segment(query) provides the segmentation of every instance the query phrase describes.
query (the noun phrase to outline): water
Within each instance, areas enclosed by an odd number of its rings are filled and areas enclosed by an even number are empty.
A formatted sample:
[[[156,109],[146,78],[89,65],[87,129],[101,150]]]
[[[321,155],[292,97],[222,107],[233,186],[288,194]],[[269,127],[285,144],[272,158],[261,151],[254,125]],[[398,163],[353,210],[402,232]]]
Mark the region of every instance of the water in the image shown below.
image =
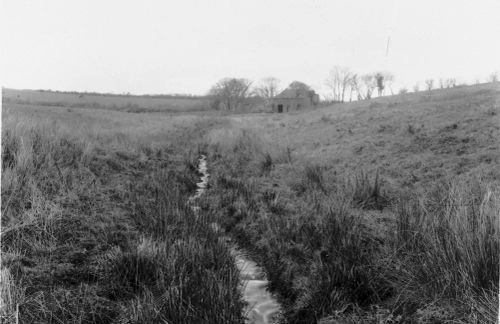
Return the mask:
[[[272,294],[267,290],[268,282],[262,270],[257,264],[257,263],[250,259],[240,250],[236,247],[232,248],[232,253],[235,259],[235,263],[240,271],[240,280],[243,290],[243,298],[246,302],[247,306],[245,310],[245,314],[247,318],[247,323],[256,324],[263,324],[274,323],[279,317],[281,312],[281,308],[279,304]]]
[[[243,298],[247,305],[244,312],[248,324],[270,324],[275,322],[279,317],[281,313],[281,309],[280,305],[271,293],[267,290],[268,282],[264,273],[257,263],[252,260],[228,237],[223,237],[235,260],[235,264],[240,272],[240,280]],[[206,155],[201,155],[199,159],[198,171],[201,173],[200,182],[197,183],[197,189],[195,194],[190,197],[189,201],[195,213],[201,208],[194,203],[205,191],[207,187],[209,175],[207,166]],[[211,226],[214,231],[218,232],[223,231],[218,224],[212,222]]]
[[[200,181],[197,184],[197,188],[195,194],[188,199],[191,204],[202,195],[205,191],[208,183],[209,173],[208,173],[206,157],[205,155],[201,155],[199,159],[198,170],[199,173],[201,173]],[[193,206],[194,209],[197,210],[199,209],[199,206]]]

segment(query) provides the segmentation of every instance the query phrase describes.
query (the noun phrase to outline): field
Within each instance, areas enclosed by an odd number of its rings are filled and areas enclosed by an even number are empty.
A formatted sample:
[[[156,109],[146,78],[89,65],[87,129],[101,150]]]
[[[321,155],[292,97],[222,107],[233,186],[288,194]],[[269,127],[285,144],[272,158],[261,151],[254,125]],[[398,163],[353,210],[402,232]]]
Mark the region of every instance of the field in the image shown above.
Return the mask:
[[[149,98],[134,102],[113,97],[31,92],[4,90],[2,118],[2,318],[5,322],[100,323],[243,323],[243,302],[238,285],[238,272],[221,236],[208,225],[215,221],[263,267],[290,323],[494,323],[498,305],[500,237],[499,219],[500,207],[500,86],[496,83],[384,97],[288,114],[264,113],[225,115],[178,106],[170,108],[159,99]],[[185,203],[195,189],[197,157],[206,153],[211,176],[207,193],[202,197],[200,218],[195,216]],[[128,113],[126,107],[130,102],[138,114]]]
[[[123,95],[110,95],[90,93],[71,93],[36,90],[24,90],[2,89],[3,101],[11,104],[15,104],[31,106],[50,106],[72,108],[89,108],[108,109],[129,112],[141,113],[152,112],[167,112],[171,113],[180,112],[190,112],[207,110],[208,106],[208,100],[203,97],[157,95],[145,96]]]

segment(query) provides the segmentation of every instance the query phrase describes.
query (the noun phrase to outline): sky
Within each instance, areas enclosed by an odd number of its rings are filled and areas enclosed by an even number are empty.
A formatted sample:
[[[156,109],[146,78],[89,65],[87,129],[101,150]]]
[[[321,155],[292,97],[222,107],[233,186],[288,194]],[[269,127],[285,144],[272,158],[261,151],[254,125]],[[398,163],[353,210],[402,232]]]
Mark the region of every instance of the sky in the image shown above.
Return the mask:
[[[16,0],[1,0],[0,83],[5,87],[21,89],[48,89],[142,94],[165,93],[205,94],[215,82],[225,77],[247,78],[257,83],[260,79],[271,76],[279,78],[283,87],[295,79],[307,83],[322,94],[326,94],[325,80],[333,66],[345,66],[360,74],[387,70],[395,76],[395,87],[411,88],[418,82],[423,86],[424,80],[454,77],[460,82],[474,83],[477,79],[484,81],[493,71],[500,71],[500,0],[494,0],[421,0],[417,1],[395,0],[362,1],[348,0],[257,0],[163,1],[143,0],[139,1],[51,0],[38,1]]]

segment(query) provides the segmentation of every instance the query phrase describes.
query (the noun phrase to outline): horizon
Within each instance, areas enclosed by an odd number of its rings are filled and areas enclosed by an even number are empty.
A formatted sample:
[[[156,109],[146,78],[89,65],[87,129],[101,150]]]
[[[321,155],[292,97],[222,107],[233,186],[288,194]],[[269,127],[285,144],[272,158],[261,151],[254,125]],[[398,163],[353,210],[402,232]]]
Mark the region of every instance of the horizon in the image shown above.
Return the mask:
[[[49,89],[35,89],[23,88],[25,89],[2,86],[2,90],[17,91],[25,91],[46,92],[66,94],[83,94],[99,96],[136,97],[177,97],[208,98],[210,95],[206,93],[199,94],[183,93],[148,93],[140,94],[128,93],[106,92],[84,91]],[[465,82],[451,86],[439,87],[438,84],[434,84],[434,88],[430,91],[448,90],[461,88],[465,87],[482,86],[490,84],[497,84],[498,81],[493,82],[489,81],[482,81],[477,83]],[[378,95],[376,91],[373,92],[371,98],[367,98],[361,99],[362,101],[380,98],[382,97],[397,96],[409,94],[428,92],[423,83],[422,83],[419,91],[415,91],[412,89],[407,89],[408,91],[403,94],[396,91],[392,94],[388,92],[380,96]],[[333,100],[330,98],[326,98],[320,94],[320,99],[326,102]],[[360,100],[353,97],[352,100],[346,100],[342,103],[354,102]],[[252,94],[248,97],[260,97],[260,95],[252,92]],[[289,86],[287,84],[280,92]]]
[[[410,89],[418,82],[423,89],[424,79],[456,78],[458,83],[484,83],[489,74],[500,70],[500,45],[493,40],[500,32],[495,13],[500,6],[498,2],[485,0],[472,4],[466,1],[416,2],[402,4],[394,0],[374,3],[354,2],[301,1],[249,2],[219,1],[211,3],[193,1],[171,2],[148,1],[144,3],[111,1],[105,3],[78,1],[69,6],[63,1],[36,2],[3,0],[2,5],[2,36],[4,47],[2,54],[2,87],[17,89],[50,89],[64,92],[68,91],[142,95],[168,94],[205,95],[213,84],[225,77],[247,78],[257,84],[261,78],[272,76],[281,80],[281,89],[296,79],[309,84],[323,97],[327,92],[324,82],[333,66],[345,66],[360,74],[387,71],[395,75],[394,90],[404,87]]]

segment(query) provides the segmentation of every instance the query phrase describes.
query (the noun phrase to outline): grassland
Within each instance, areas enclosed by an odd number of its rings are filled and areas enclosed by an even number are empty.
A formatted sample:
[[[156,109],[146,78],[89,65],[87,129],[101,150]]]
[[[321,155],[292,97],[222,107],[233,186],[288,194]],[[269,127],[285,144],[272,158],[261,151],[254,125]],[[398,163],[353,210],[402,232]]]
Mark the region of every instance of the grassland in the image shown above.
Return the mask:
[[[26,104],[4,101],[2,123],[2,318],[13,323],[17,314],[23,322],[84,323],[152,323],[166,321],[177,323],[242,323],[237,271],[219,236],[207,224],[216,221],[263,266],[284,308],[288,323],[490,323],[497,315],[499,274],[500,152],[500,89],[497,83],[474,86],[386,97],[288,114],[243,114],[223,116],[207,113],[166,115],[160,112],[134,114],[97,107],[93,109],[72,106],[73,99],[47,98],[48,105]],[[185,206],[196,179],[195,161],[200,150],[207,154],[211,178],[199,219]]]
[[[38,107],[43,106],[73,108],[82,108],[105,109],[137,113],[157,112],[178,113],[201,111],[208,110],[208,99],[204,97],[163,95],[138,96],[134,95],[110,95],[94,93],[82,93],[58,92],[43,90],[24,90],[2,89],[3,101],[13,105],[15,104],[27,106],[34,106]]]
[[[196,217],[186,205],[187,198],[194,189],[197,177],[195,165],[198,155],[197,142],[204,132],[220,122],[201,117],[187,116],[172,117],[162,114],[143,114],[138,118],[126,113],[104,110],[77,109],[68,111],[55,107],[22,107],[6,104],[3,109],[2,140],[2,219],[1,318],[4,323],[110,323],[225,323],[242,323],[242,305],[239,301],[238,272],[228,251],[206,224],[211,216]]]

